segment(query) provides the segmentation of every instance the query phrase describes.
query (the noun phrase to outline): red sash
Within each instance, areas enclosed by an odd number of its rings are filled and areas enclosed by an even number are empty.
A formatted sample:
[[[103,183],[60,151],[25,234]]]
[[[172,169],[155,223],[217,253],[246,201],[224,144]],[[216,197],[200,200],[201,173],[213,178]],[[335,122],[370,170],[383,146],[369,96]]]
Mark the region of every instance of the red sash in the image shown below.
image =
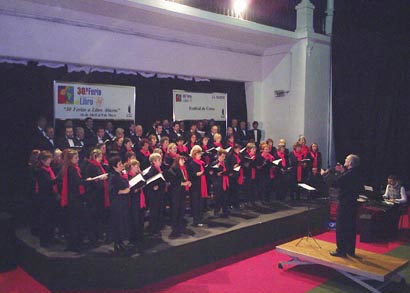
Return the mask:
[[[221,143],[217,142],[214,142],[214,146],[217,147],[221,147],[222,149],[222,147]]]
[[[104,192],[104,207],[107,208],[110,206],[110,200],[109,187],[108,180],[104,180],[103,182]],[[95,160],[89,160],[89,163],[92,164],[100,169],[101,173],[102,174],[106,174],[106,172],[101,163],[100,163]]]
[[[274,158],[270,153],[266,153],[262,152],[261,155],[264,159],[270,161],[268,162],[273,162]],[[270,168],[269,171],[269,175],[270,179],[272,179],[276,176],[274,176],[274,172],[273,168]]]
[[[318,166],[318,153],[316,152],[310,152],[311,155],[313,159],[312,167],[315,168],[319,167]]]
[[[177,149],[178,153],[188,153],[188,150],[186,146],[184,145],[180,145],[182,146],[177,146]]]
[[[183,166],[180,166],[180,170],[182,171],[183,176],[185,180],[185,181],[189,181],[189,178],[188,173],[186,169],[185,165],[181,165]],[[186,192],[187,191],[189,190],[189,186],[187,184],[185,187]]]
[[[67,206],[68,202],[68,167],[64,167],[63,174],[64,174],[62,183],[61,198],[60,205],[63,207]],[[78,187],[78,190],[80,195],[84,195],[85,193],[85,189],[83,185],[81,183]],[[78,173],[79,178],[82,178],[81,174],[80,169],[77,164],[76,166],[72,166],[76,169],[77,175]]]
[[[228,189],[229,185],[229,177],[226,175],[222,175],[222,187],[225,192]],[[223,172],[226,172],[226,167],[224,163],[225,162],[220,162],[219,165],[222,166],[223,170]]]
[[[242,185],[244,183],[244,179],[243,168],[240,168],[239,172],[239,176],[237,181],[239,185]],[[235,152],[233,153],[236,160],[236,164],[240,164],[241,162],[240,156],[236,153]]]
[[[140,192],[140,208],[146,208],[146,204],[145,195],[143,191],[143,189],[141,189]],[[135,176],[139,174],[134,174],[133,172],[129,172],[128,174],[129,178],[127,178],[127,179],[135,177]]]
[[[200,181],[201,179],[201,196],[202,198],[206,198],[208,196],[207,183],[205,174],[203,173],[201,176]],[[194,162],[200,166],[200,172],[202,172],[204,171],[204,167],[203,166],[204,162],[201,160],[193,159]]]
[[[46,171],[49,175],[52,181],[54,181],[56,177],[51,167],[49,165],[48,167],[43,165],[41,168]],[[56,195],[58,192],[58,188],[56,183],[53,183],[53,191]],[[39,186],[38,181],[36,178],[35,189],[35,193],[38,193],[39,191]]]
[[[277,151],[277,155],[281,158],[281,163],[282,167],[286,167],[286,163],[285,154],[283,152]]]
[[[145,151],[144,149],[140,149],[140,151],[145,157],[149,157],[151,153],[150,154],[149,150]]]

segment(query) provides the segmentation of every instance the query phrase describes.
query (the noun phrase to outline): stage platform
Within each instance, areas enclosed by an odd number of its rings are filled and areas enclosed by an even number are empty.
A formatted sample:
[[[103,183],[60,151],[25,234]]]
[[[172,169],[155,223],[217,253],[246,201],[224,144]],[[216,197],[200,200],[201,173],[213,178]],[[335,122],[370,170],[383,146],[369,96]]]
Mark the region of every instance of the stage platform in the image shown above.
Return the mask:
[[[127,254],[121,255],[113,254],[112,245],[102,244],[97,248],[79,254],[65,251],[63,243],[52,245],[49,249],[40,248],[38,238],[31,235],[28,228],[21,228],[17,230],[20,257],[19,262],[22,268],[37,280],[51,290],[108,289],[134,289],[142,287],[240,253],[249,250],[269,244],[287,241],[303,235],[306,231],[308,222],[313,231],[322,232],[326,227],[329,216],[328,202],[305,202],[301,201],[296,203],[292,202],[273,202],[270,206],[258,205],[250,209],[233,211],[229,218],[215,218],[207,214],[204,227],[192,227],[188,216],[188,227],[196,234],[172,240],[168,238],[171,230],[167,224],[161,232],[162,238],[146,237],[144,243],[144,252],[140,254],[135,250],[130,249]]]
[[[316,239],[309,237],[305,237],[277,246],[276,251],[289,255],[292,260],[285,262],[280,262],[278,265],[279,269],[289,265],[306,265],[319,264],[334,269],[348,278],[359,284],[372,292],[380,292],[379,290],[384,287],[390,282],[395,280],[400,281],[405,280],[397,273],[409,265],[409,260],[405,260],[385,255],[369,252],[364,250],[356,249],[356,257],[349,256],[345,257],[333,257],[328,253],[336,249],[336,244]],[[367,281],[378,281],[377,286],[370,285]]]

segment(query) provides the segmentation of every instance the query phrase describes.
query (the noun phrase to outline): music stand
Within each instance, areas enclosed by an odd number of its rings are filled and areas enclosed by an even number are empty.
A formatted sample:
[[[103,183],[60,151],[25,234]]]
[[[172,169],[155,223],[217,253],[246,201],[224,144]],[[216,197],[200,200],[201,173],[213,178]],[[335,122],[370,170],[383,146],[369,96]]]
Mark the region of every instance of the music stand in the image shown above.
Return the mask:
[[[306,239],[307,242],[310,239],[308,238],[313,239],[314,243],[315,242],[319,249],[321,249],[321,247],[317,241],[316,241],[311,232],[310,227],[310,221],[307,221],[307,232],[305,236],[301,238],[300,239],[296,244],[295,246],[298,246],[302,241],[302,240]],[[317,191],[315,190],[317,189],[309,185],[303,183],[299,183],[298,186],[308,191],[309,197],[311,200],[311,194],[309,194],[313,191]],[[310,204],[308,199],[307,208],[307,212],[311,211],[310,210],[311,205]],[[307,215],[309,214],[308,212]]]

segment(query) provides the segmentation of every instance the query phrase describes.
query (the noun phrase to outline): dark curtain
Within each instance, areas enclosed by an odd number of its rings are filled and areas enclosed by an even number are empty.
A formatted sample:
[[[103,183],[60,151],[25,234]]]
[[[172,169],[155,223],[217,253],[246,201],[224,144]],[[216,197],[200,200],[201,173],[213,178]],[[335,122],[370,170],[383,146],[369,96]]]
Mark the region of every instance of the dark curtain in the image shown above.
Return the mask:
[[[389,173],[398,174],[407,184],[409,179],[410,147],[410,73],[409,69],[410,61],[410,24],[409,20],[410,6],[408,1],[400,0],[394,1],[336,0],[333,36],[333,108],[335,143],[337,160],[342,163],[344,158],[349,153],[357,153],[362,158],[362,167],[367,183],[376,186],[384,184]]]
[[[49,124],[53,123],[53,80],[92,83],[136,86],[136,123],[141,123],[146,130],[152,123],[154,119],[172,119],[172,90],[177,89],[198,92],[223,92],[228,94],[228,119],[234,117],[246,121],[247,117],[244,82],[236,82],[215,80],[201,82],[187,81],[175,78],[162,79],[157,77],[147,78],[131,75],[95,72],[88,74],[83,72],[77,73],[68,73],[65,67],[55,69],[44,67],[38,67],[37,63],[29,62],[28,66],[14,64],[0,63],[0,86],[2,130],[2,142],[0,146],[0,153],[2,154],[0,184],[1,191],[0,196],[1,209],[11,209],[16,202],[22,202],[27,193],[26,175],[27,163],[31,149],[31,138],[36,124],[36,120],[40,115],[44,115],[48,118]],[[118,126],[127,126],[123,123],[113,122]],[[94,121],[98,124],[98,120]]]

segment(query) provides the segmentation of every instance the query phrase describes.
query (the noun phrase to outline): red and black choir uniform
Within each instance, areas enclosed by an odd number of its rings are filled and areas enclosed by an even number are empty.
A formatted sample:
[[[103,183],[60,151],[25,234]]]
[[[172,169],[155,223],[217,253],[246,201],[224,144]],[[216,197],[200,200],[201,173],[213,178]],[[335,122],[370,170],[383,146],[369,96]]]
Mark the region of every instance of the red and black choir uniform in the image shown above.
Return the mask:
[[[276,168],[277,172],[275,174],[275,180],[277,199],[280,200],[284,200],[289,190],[290,175],[290,171],[289,169],[290,167],[288,155],[287,156],[286,151],[282,152],[278,150],[274,156],[275,160],[277,160],[281,159],[281,160]]]
[[[308,159],[310,159],[309,164],[308,184],[316,188],[319,192],[319,193],[323,191],[324,187],[324,183],[323,179],[321,175],[322,163],[322,157],[321,152],[318,151],[314,152],[310,151],[307,156]],[[316,171],[313,170],[315,169]]]
[[[40,245],[43,246],[47,246],[53,238],[54,225],[55,221],[55,213],[57,204],[56,199],[58,191],[55,174],[51,168],[41,164],[41,166],[35,169],[35,193],[38,209],[38,216]]]
[[[210,154],[207,152],[209,148],[208,145],[202,144],[201,146],[203,153],[201,158],[205,163],[205,165],[209,165],[210,163]]]
[[[273,156],[275,156],[277,151],[276,147],[272,146],[269,146],[269,153]]]
[[[164,153],[163,165],[166,171],[167,170],[172,166],[172,165],[175,159],[178,155],[177,153]]]
[[[187,148],[187,153],[189,154],[194,146],[198,144],[195,142],[193,143],[189,141],[186,146]]]
[[[91,244],[94,245],[98,239],[103,240],[105,233],[106,235],[108,220],[110,203],[109,184],[108,179],[107,180],[89,181],[86,186],[87,216],[87,234]],[[90,160],[85,171],[85,178],[92,178],[106,173],[106,172],[102,164],[95,160]]]
[[[114,248],[118,247],[122,247],[123,241],[127,239],[129,235],[129,213],[128,215],[129,207],[129,194],[119,194],[119,191],[129,188],[128,175],[122,172],[120,173],[115,170],[111,177],[110,184],[110,199],[111,201],[110,205],[111,235],[112,239],[114,242]]]
[[[309,147],[305,146],[307,145],[302,145],[301,150],[301,151],[305,158],[307,157],[310,151]]]
[[[256,200],[257,195],[256,166],[256,154],[251,155],[249,151],[250,150],[246,150],[241,153],[241,169],[243,169],[244,181],[243,187],[246,199],[245,198],[246,202],[253,204]]]
[[[231,205],[236,208],[239,208],[240,202],[240,195],[242,192],[242,188],[244,181],[244,171],[241,165],[241,157],[240,153],[236,153],[234,150],[227,155],[227,161],[228,167],[230,171],[229,176],[229,184],[230,184],[228,200],[228,205]],[[239,171],[235,171],[234,168],[238,166],[240,167]]]
[[[78,165],[69,165],[68,167],[64,167],[63,174],[61,196],[61,206],[67,208],[67,222],[69,237],[68,245],[67,249],[73,251],[78,251],[81,249],[82,241],[82,236],[84,228],[84,218],[86,201],[85,194],[85,189],[80,169]]]
[[[289,161],[291,168],[292,166],[291,173],[291,180],[290,184],[291,192],[291,198],[295,200],[295,193],[296,195],[296,199],[300,199],[300,192],[297,184],[305,181],[305,176],[304,164],[307,164],[302,161],[306,159],[306,158],[304,154],[300,151],[301,152],[296,152],[296,150],[294,150],[290,153],[289,157]]]
[[[144,214],[146,207],[145,195],[143,189],[137,184],[131,188],[129,195],[129,241],[134,244],[139,245],[143,242],[144,225]],[[128,180],[130,180],[139,174],[132,173],[131,170],[128,174]]]
[[[128,150],[125,148],[121,148],[120,156],[121,160],[123,163],[127,162],[127,156],[128,154],[132,154],[136,155],[132,149]]]
[[[207,180],[205,172],[199,176],[196,174],[199,172],[205,171],[205,163],[201,160],[197,160],[193,158],[188,164],[189,176],[191,183],[192,183],[190,196],[191,200],[191,208],[193,219],[193,224],[195,225],[202,224],[202,212],[204,201],[208,196],[208,191]]]
[[[171,203],[172,211],[171,215],[172,227],[172,232],[171,234],[177,237],[183,233],[185,229],[184,217],[186,205],[185,204],[186,195],[189,193],[190,187],[188,186],[182,186],[182,183],[186,182],[190,180],[189,176],[188,171],[185,165],[182,166],[178,165],[169,169],[170,180],[171,182],[170,188],[171,196]]]
[[[189,152],[188,147],[184,144],[180,145],[177,145],[177,153],[184,156],[189,156]]]
[[[149,203],[149,208],[150,212],[149,217],[149,226],[148,228],[151,233],[157,236],[160,232],[162,224],[162,212],[164,208],[166,182],[160,179],[159,179],[146,186],[144,189],[144,193],[146,196]],[[161,168],[157,168],[152,164],[151,167],[146,175],[144,176],[147,180],[152,177],[162,172]]]
[[[142,171],[150,166],[149,157],[151,154],[151,152],[149,150],[145,151],[145,150],[141,148],[136,154],[136,157],[139,162],[140,162],[140,167]]]
[[[218,216],[222,208],[223,217],[229,217],[228,204],[228,198],[230,182],[229,181],[229,171],[227,165],[224,161],[220,162],[218,159],[217,161],[213,162],[210,167],[208,171],[211,177],[213,185],[213,189],[215,198],[215,202],[214,215]]]
[[[271,200],[270,194],[273,188],[273,184],[275,176],[273,164],[274,159],[273,155],[269,153],[261,152],[259,156],[257,156],[258,184],[261,197],[263,201],[268,202]]]

